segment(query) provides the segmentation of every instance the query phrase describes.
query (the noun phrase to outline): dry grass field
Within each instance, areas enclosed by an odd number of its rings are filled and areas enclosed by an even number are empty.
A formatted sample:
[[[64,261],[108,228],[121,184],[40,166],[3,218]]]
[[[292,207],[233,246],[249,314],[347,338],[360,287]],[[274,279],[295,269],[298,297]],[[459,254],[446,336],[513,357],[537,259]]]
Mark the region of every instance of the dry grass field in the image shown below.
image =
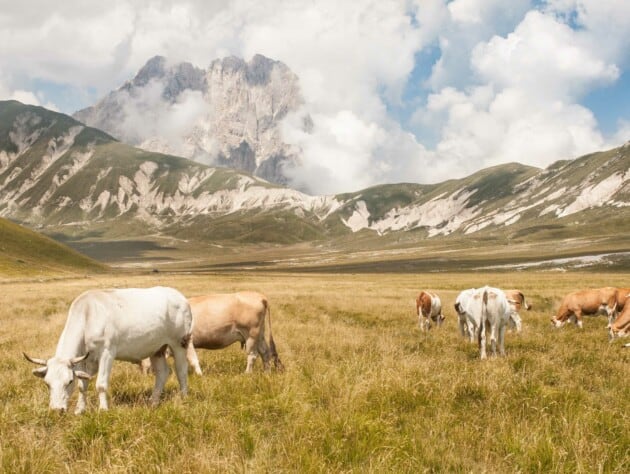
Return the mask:
[[[406,274],[298,274],[237,272],[200,275],[125,275],[37,282],[6,282],[0,285],[0,467],[3,472],[261,472],[630,472],[630,350],[608,342],[605,317],[587,318],[582,331],[573,326],[554,330],[548,320],[563,294],[575,288],[630,285],[630,275],[594,273]],[[21,356],[23,350],[36,357],[52,356],[71,301],[87,288],[172,285],[188,296],[248,289],[265,292],[271,300],[273,332],[286,371],[264,373],[258,360],[254,374],[244,375],[245,358],[237,344],[223,351],[199,353],[205,376],[189,375],[190,395],[181,400],[174,375],[170,376],[161,406],[152,409],[148,403],[153,376],[142,376],[134,365],[117,361],[113,367],[110,412],[98,412],[94,382],[90,384],[88,412],[81,416],[50,414],[46,384],[30,374],[33,367]],[[479,361],[477,348],[460,338],[452,305],[459,290],[484,284],[521,289],[535,308],[523,313],[524,332],[506,335],[507,357]],[[412,304],[419,289],[433,289],[441,296],[447,318],[443,328],[420,333]]]

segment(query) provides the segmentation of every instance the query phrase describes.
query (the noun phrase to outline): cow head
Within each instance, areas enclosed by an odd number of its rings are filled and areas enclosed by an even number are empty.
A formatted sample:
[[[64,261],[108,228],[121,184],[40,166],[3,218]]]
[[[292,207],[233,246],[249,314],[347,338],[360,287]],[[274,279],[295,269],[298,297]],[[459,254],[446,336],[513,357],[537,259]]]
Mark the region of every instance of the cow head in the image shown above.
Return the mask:
[[[69,399],[73,392],[76,385],[76,379],[83,379],[88,380],[91,376],[85,372],[79,370],[75,370],[74,366],[87,358],[89,353],[84,355],[70,359],[64,359],[56,357],[47,360],[32,358],[25,354],[24,357],[29,361],[42,367],[33,370],[33,374],[38,377],[43,378],[50,390],[50,409],[55,410],[66,411],[68,406]]]
[[[564,318],[553,315],[551,319],[551,322],[554,327],[559,328],[563,326],[567,323],[568,319],[569,318]]]
[[[612,342],[616,338],[626,337],[626,336],[630,335],[630,328],[629,324],[624,327],[616,327],[614,323],[609,323],[607,327],[609,334],[609,341]]]

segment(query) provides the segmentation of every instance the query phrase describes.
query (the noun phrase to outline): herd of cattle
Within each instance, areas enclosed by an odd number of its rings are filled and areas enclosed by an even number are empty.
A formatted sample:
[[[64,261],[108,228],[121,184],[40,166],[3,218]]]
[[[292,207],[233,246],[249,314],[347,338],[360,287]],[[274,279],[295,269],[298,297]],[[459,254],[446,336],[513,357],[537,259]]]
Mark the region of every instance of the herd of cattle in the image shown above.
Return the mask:
[[[469,338],[471,342],[478,341],[481,359],[486,358],[486,333],[489,333],[492,354],[496,356],[496,347],[498,343],[500,355],[505,355],[504,336],[508,326],[514,327],[517,332],[521,332],[522,322],[519,312],[522,307],[529,311],[532,307],[526,302],[524,294],[518,290],[505,290],[486,286],[482,288],[463,290],[456,298],[454,307],[458,316],[459,329],[462,336]],[[630,335],[630,304],[625,304],[630,295],[630,288],[605,287],[571,292],[564,297],[556,314],[551,320],[555,327],[560,327],[573,319],[579,328],[583,328],[582,315],[606,314],[608,318],[609,339]],[[445,318],[442,312],[441,300],[437,294],[423,290],[416,299],[416,308],[420,330],[430,330],[432,320],[439,327]]]
[[[27,360],[42,367],[33,370],[34,375],[43,378],[50,390],[50,409],[66,411],[75,386],[80,386],[75,413],[79,414],[86,410],[86,394],[89,380],[95,375],[100,409],[108,409],[107,393],[113,361],[120,360],[143,364],[155,372],[155,383],[151,399],[153,405],[158,403],[169,373],[166,357],[167,348],[172,355],[181,393],[186,395],[188,364],[200,375],[201,370],[195,349],[221,349],[239,341],[247,356],[246,372],[250,372],[257,357],[261,357],[266,370],[272,361],[276,369],[283,370],[272,335],[270,307],[266,296],[255,292],[242,292],[231,294],[218,294],[187,299],[177,290],[165,286],[141,289],[90,290],[80,295],[71,304],[65,326],[58,342],[55,354],[51,359],[34,358],[24,354]],[[521,331],[520,309],[531,309],[522,292],[515,290],[506,291],[486,286],[482,288],[464,290],[457,297],[454,304],[461,334],[472,342],[477,338],[481,358],[486,358],[486,333],[489,333],[492,353],[504,354],[504,334],[509,325]],[[630,304],[625,304],[630,294],[630,288],[602,288],[571,293],[565,296],[552,322],[557,328],[572,319],[582,328],[582,316],[606,313],[609,319],[608,329],[611,339],[630,334]],[[422,291],[415,301],[421,330],[429,330],[433,321],[439,327],[444,320],[440,298],[434,293]],[[265,339],[265,320],[269,322],[269,344]]]

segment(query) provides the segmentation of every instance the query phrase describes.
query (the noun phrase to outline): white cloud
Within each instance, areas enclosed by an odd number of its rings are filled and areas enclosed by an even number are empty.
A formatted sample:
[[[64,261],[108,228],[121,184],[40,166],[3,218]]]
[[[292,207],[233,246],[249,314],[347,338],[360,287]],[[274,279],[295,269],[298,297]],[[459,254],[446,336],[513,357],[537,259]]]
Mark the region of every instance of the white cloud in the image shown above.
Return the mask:
[[[426,107],[417,111],[413,119],[417,126],[440,125],[441,135],[435,150],[440,159],[447,162],[455,175],[464,176],[482,167],[513,161],[543,167],[559,159],[574,157],[604,148],[609,142],[602,136],[593,113],[578,103],[582,96],[597,87],[610,84],[619,78],[623,55],[601,54],[607,47],[598,45],[597,33],[587,28],[573,29],[565,23],[567,15],[561,14],[556,10],[529,11],[515,29],[504,36],[494,35],[486,41],[479,42],[471,51],[469,65],[474,80],[463,87],[443,87],[429,95]],[[471,0],[464,3],[453,2],[449,7],[461,6],[463,10],[457,12],[457,21],[477,24],[478,10],[468,8],[475,3]],[[623,125],[612,140],[619,144],[627,130]],[[578,16],[585,26],[588,22],[588,8],[584,7]],[[617,38],[609,44],[623,44],[623,38]]]
[[[471,62],[473,69],[484,81],[496,84],[500,87],[517,87],[532,96],[544,96],[552,98],[576,98],[595,85],[613,83],[619,76],[619,68],[615,65],[602,60],[587,34],[583,34],[547,15],[534,11],[528,13],[515,30],[506,37],[495,36],[487,42],[476,46],[472,53]]]
[[[475,46],[481,42],[487,40],[496,34],[505,34],[511,32],[531,6],[529,0],[514,0],[507,2],[503,0],[454,0],[445,6],[446,16],[440,16],[439,28],[437,32],[439,36],[440,57],[432,69],[431,76],[427,82],[431,89],[435,91],[447,87],[461,87],[470,83],[470,55]]]
[[[618,121],[617,128],[616,132],[609,137],[605,145],[605,148],[612,148],[617,147],[626,143],[630,141],[630,120],[622,120],[624,119]]]
[[[7,94],[7,98],[11,100],[16,100],[25,104],[38,106],[42,106],[50,110],[59,111],[55,104],[49,101],[49,102],[42,103],[39,97],[34,93],[30,91],[20,90],[18,89],[9,94]]]
[[[88,95],[107,93],[129,79],[151,57],[159,53],[174,61],[187,60],[204,69],[215,58],[233,54],[249,59],[256,52],[284,62],[299,76],[305,103],[301,113],[309,113],[315,122],[312,135],[303,133],[298,115],[284,123],[285,139],[303,150],[303,167],[290,170],[295,183],[314,192],[338,192],[386,181],[434,181],[468,173],[487,165],[514,160],[542,166],[558,158],[569,158],[621,140],[628,130],[627,122],[621,123],[615,137],[603,138],[593,114],[579,103],[582,97],[598,87],[613,83],[630,64],[630,2],[615,0],[549,0],[543,3],[526,0],[360,0],[351,3],[334,0],[225,0],[176,2],[116,0],[99,5],[79,0],[52,3],[38,0],[25,7],[19,2],[3,2],[0,16],[0,98],[17,97],[39,104],[51,104],[51,92],[40,89],[38,81],[72,86]],[[437,135],[435,150],[428,150],[396,122],[390,109],[399,104],[420,52],[439,45],[440,54],[425,85],[430,94],[415,113],[412,123]],[[200,114],[196,94],[183,95],[176,104],[165,105],[159,98],[159,85],[135,102],[142,111],[169,118],[161,122],[145,121],[141,115],[129,114],[127,126],[139,128],[151,126],[177,147],[178,133]]]

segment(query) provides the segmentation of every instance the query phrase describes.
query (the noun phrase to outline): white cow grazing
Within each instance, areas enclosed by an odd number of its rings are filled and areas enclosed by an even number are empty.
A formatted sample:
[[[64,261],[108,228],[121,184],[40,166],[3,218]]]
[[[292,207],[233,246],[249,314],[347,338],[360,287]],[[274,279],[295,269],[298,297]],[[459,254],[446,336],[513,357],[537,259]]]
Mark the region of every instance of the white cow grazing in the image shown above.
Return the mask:
[[[485,360],[486,356],[486,331],[490,330],[490,336],[491,348],[493,355],[496,355],[496,346],[498,341],[500,355],[505,355],[504,342],[504,337],[511,311],[505,295],[502,290],[486,286],[485,287],[474,290],[466,297],[462,303],[461,310],[465,313],[470,326],[472,325],[479,342],[480,358]]]
[[[65,327],[58,342],[55,356],[48,360],[32,358],[24,354],[28,360],[43,367],[32,370],[35,375],[44,379],[50,389],[50,409],[65,411],[77,381],[81,387],[75,413],[80,415],[86,408],[85,396],[89,379],[97,373],[96,386],[99,396],[99,407],[104,410],[108,409],[107,393],[113,360],[123,360],[137,363],[149,356],[156,378],[151,401],[157,404],[169,373],[164,354],[167,346],[171,348],[175,359],[176,372],[182,395],[187,393],[187,371],[186,348],[191,336],[192,318],[190,307],[185,297],[175,289],[166,287],[155,287],[144,289],[126,289],[92,290],[85,292],[75,299],[70,307]]]

